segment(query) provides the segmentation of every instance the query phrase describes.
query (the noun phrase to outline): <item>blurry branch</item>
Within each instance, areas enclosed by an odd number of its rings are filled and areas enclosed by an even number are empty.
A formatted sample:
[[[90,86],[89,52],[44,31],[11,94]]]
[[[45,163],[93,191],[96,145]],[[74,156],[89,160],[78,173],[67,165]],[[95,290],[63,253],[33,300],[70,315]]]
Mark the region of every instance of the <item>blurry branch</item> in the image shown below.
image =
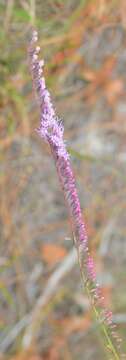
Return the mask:
[[[6,350],[10,347],[21,332],[29,323],[30,321],[30,314],[28,314],[24,316],[11,330],[0,344],[0,352],[2,353],[6,352]]]
[[[28,349],[30,347],[33,340],[34,335],[34,331],[36,327],[36,326],[44,316],[44,311],[42,314],[42,311],[47,304],[48,304],[52,297],[56,292],[59,285],[61,281],[66,275],[67,273],[71,271],[77,260],[76,252],[74,248],[70,251],[70,252],[60,264],[58,267],[51,276],[48,281],[45,289],[42,294],[37,301],[33,310],[31,314],[31,320],[29,325],[24,335],[22,343],[24,349]]]
[[[34,25],[35,23],[35,7],[36,3],[35,5],[35,0],[30,0],[30,10],[31,24]]]
[[[0,344],[0,352],[2,353],[6,352],[7,349],[13,344],[15,340],[25,328],[27,326],[30,324],[31,316],[31,314],[28,314],[24,316],[13,328],[5,338]],[[119,324],[126,324],[126,314],[124,313],[119,313],[121,314],[117,314],[113,315],[113,319],[114,323]],[[94,326],[93,325],[92,329],[97,326],[96,325],[95,323]],[[82,305],[82,309],[85,309],[85,306]],[[79,305],[81,305],[80,303],[79,301]],[[87,309],[88,309],[87,305],[86,308]],[[84,338],[84,333],[83,336]],[[98,327],[98,324],[97,325]],[[88,331],[89,333],[89,330]]]
[[[44,309],[45,308],[56,293],[59,285],[62,280],[72,269],[77,261],[77,256],[74,247],[56,269],[49,279],[46,286],[44,290],[38,299],[33,309],[30,314],[26,314],[10,331],[4,339],[0,344],[0,351],[5,353],[7,349],[13,344],[15,340],[24,329],[27,328],[23,337],[22,344],[23,348],[25,349],[29,348],[34,336],[34,330],[36,326],[36,323],[40,322],[45,316]]]
[[[13,9],[14,4],[14,0],[8,0],[7,3],[5,16],[4,25],[4,29],[6,33],[8,32],[9,28],[10,21]]]

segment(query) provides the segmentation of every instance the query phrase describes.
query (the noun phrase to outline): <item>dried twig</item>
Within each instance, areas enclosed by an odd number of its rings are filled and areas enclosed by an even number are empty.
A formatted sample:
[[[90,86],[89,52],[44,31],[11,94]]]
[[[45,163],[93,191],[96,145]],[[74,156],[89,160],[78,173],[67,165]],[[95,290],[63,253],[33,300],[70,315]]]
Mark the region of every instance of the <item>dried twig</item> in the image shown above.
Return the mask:
[[[15,340],[19,335],[21,332],[29,323],[31,316],[30,314],[26,314],[19,322],[14,325],[14,326],[4,339],[0,344],[0,352],[2,353],[6,352],[7,349],[13,344]]]
[[[71,271],[75,264],[77,260],[77,256],[74,247],[70,252],[60,264],[58,267],[51,276],[48,281],[45,289],[42,293],[37,302],[31,314],[31,319],[30,323],[25,332],[22,343],[24,349],[25,349],[29,348],[32,342],[34,334],[34,329],[36,328],[36,324],[40,321],[41,316],[41,320],[44,315],[44,313],[42,313],[43,308],[47,305],[53,296],[56,292],[58,287],[61,282],[61,280],[65,277],[67,273]]]
[[[0,350],[1,352],[5,352],[14,342],[17,337],[18,337],[22,330],[26,329],[25,333],[23,337],[22,345],[24,349],[28,348],[30,345],[32,341],[34,333],[34,329],[36,326],[36,324],[40,318],[40,313],[42,319],[42,311],[45,305],[47,305],[55,294],[56,294],[59,284],[64,277],[71,271],[75,264],[77,260],[77,256],[74,247],[56,269],[49,279],[45,288],[42,292],[35,305],[33,310],[32,310],[30,314],[26,314],[11,330],[5,338],[0,344]],[[44,312],[43,315],[44,317]]]

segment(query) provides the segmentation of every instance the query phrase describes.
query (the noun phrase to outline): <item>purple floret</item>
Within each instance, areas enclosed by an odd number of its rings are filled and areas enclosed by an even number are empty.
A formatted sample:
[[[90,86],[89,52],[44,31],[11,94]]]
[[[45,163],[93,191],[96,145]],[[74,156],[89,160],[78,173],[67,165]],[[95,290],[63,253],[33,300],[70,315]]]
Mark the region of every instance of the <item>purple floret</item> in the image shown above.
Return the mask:
[[[44,61],[38,59],[38,54],[40,50],[39,46],[34,46],[36,45],[37,37],[37,32],[35,31],[34,30],[31,43],[29,51],[30,57],[31,70],[33,79],[33,84],[37,93],[40,107],[41,115],[40,122],[40,126],[38,130],[40,136],[44,138],[44,140],[50,144],[50,146],[54,148],[56,153],[58,157],[62,157],[66,159],[70,158],[69,157],[63,138],[63,134],[64,130],[62,122],[58,119],[56,115],[50,98],[50,94],[46,87],[45,79],[43,73]]]

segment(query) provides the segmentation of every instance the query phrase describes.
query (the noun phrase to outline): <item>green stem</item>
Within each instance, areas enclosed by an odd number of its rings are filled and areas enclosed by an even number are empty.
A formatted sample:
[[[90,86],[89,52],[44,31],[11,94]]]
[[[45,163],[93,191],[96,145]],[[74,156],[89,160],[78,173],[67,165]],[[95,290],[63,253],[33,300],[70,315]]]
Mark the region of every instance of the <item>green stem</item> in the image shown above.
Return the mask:
[[[89,285],[85,278],[84,272],[82,266],[82,264],[80,258],[78,246],[77,248],[78,258],[80,270],[81,278],[82,278],[82,282],[84,285],[86,289],[88,297],[92,306],[92,310],[95,315],[95,317],[99,322],[104,335],[105,339],[107,343],[107,348],[112,351],[111,352],[113,356],[113,360],[120,360],[120,358],[114,345],[108,333],[107,329],[105,325],[105,323],[101,322],[100,314],[99,313],[95,306],[92,302],[92,297]]]

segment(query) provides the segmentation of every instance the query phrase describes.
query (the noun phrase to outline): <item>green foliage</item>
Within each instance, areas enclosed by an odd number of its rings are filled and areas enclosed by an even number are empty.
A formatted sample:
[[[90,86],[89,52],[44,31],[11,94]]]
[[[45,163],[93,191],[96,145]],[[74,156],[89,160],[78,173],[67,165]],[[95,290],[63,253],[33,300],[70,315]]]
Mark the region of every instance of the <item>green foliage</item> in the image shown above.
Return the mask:
[[[13,12],[13,21],[18,21],[29,22],[30,20],[30,15],[27,11],[22,8],[16,7],[14,7]]]

